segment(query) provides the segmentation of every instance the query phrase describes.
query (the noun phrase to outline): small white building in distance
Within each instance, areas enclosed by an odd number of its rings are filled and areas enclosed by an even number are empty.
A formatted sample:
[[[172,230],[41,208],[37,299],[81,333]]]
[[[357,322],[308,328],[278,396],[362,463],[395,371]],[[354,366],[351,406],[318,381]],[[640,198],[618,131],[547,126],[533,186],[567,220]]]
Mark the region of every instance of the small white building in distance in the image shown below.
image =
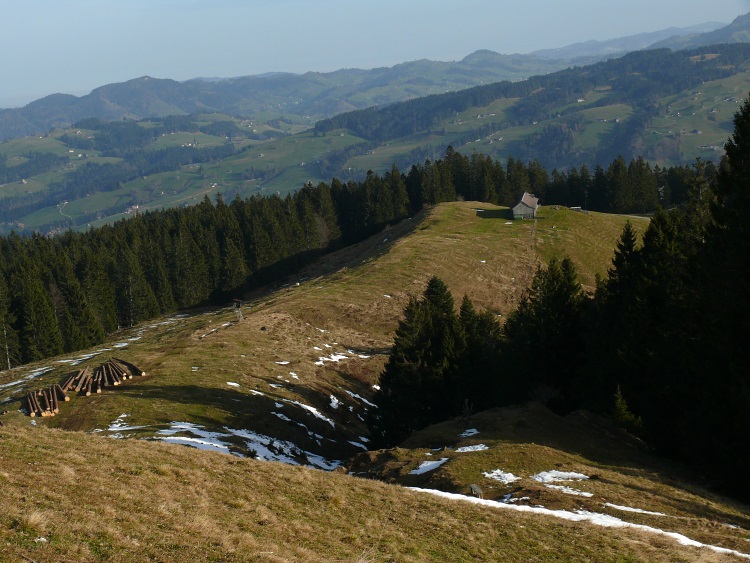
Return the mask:
[[[532,219],[536,218],[536,213],[538,206],[538,198],[531,194],[524,192],[520,202],[515,206],[512,209],[514,219]]]

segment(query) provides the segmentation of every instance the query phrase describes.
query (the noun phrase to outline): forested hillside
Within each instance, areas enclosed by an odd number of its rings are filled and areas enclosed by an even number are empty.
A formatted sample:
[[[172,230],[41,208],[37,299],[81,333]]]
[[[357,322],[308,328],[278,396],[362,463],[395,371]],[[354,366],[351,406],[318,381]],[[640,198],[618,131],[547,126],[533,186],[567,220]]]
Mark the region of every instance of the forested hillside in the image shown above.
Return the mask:
[[[182,82],[145,76],[122,83],[105,85],[82,97],[60,94],[48,96],[17,109],[0,109],[0,140],[29,135],[45,134],[52,128],[65,128],[82,119],[93,117],[106,120],[139,119],[206,112],[218,112],[257,120],[284,117],[305,121],[310,125],[317,119],[356,109],[392,103],[430,94],[457,90],[501,80],[519,80],[534,74],[546,74],[569,66],[569,61],[528,55],[504,55],[488,51],[469,55],[460,61],[445,62],[424,60],[407,62],[391,67],[366,70],[356,69],[343,69],[328,73],[312,72],[301,74],[278,73],[211,80],[196,79]]]
[[[477,313],[466,297],[457,316],[451,293],[438,277],[431,280],[420,299],[412,299],[404,312],[377,397],[380,408],[371,418],[371,433],[381,444],[396,445],[416,430],[471,410],[538,400],[562,414],[582,407],[613,416],[624,428],[643,437],[660,452],[689,462],[735,493],[750,499],[750,488],[743,476],[750,461],[748,441],[750,387],[748,347],[742,342],[750,327],[750,267],[746,213],[750,202],[747,179],[750,175],[750,100],[735,117],[735,129],[715,182],[706,182],[701,173],[693,176],[686,205],[669,212],[658,210],[639,242],[631,224],[625,224],[607,277],[598,281],[594,297],[584,296],[571,260],[553,258],[546,268],[540,268],[517,309],[500,325],[492,312]]]
[[[628,158],[643,156],[648,159],[657,156],[648,149],[651,144],[645,137],[647,127],[654,118],[670,110],[659,101],[682,91],[696,89],[704,83],[732,76],[745,67],[750,56],[750,44],[735,44],[706,47],[689,51],[652,50],[631,53],[623,57],[583,67],[576,67],[545,76],[536,76],[521,82],[503,82],[452,93],[426,97],[382,108],[372,108],[344,114],[320,121],[314,127],[318,134],[345,129],[377,146],[390,141],[445,127],[445,121],[474,107],[487,107],[497,100],[514,100],[500,113],[485,116],[483,127],[464,132],[463,142],[453,141],[455,148],[471,140],[490,137],[514,128],[534,126],[534,130],[519,139],[496,145],[489,152],[526,160],[537,159],[547,168],[563,168],[584,163],[590,166],[616,158],[620,154]],[[584,148],[575,140],[584,127],[585,111],[616,105],[627,107],[593,146]]]
[[[104,85],[83,96],[53,94],[16,109],[0,109],[0,140],[47,133],[51,128],[65,128],[81,119],[93,117],[107,120],[138,119],[205,112],[219,112],[251,119],[266,119],[284,116],[309,122],[356,109],[389,104],[431,94],[454,91],[504,80],[516,81],[610,58],[653,46],[685,49],[711,44],[747,41],[748,27],[747,17],[739,17],[728,26],[712,23],[686,28],[673,28],[605,41],[590,41],[556,49],[549,49],[527,54],[502,54],[487,50],[477,51],[458,61],[412,61],[385,68],[364,69],[341,69],[333,72],[277,73],[229,78],[195,79],[182,82],[145,76],[121,83]]]
[[[458,199],[474,200],[513,206],[526,191],[535,193],[550,205],[584,206],[591,210],[622,213],[653,211],[657,206],[685,202],[695,182],[712,183],[716,173],[712,165],[663,169],[653,168],[641,158],[627,163],[620,156],[605,169],[598,166],[591,174],[586,167],[550,175],[537,161],[526,165],[510,158],[506,166],[476,153],[469,158],[449,148],[444,159],[413,166],[406,175],[395,168],[382,176],[371,172],[363,182],[333,180],[330,184],[308,185],[291,195],[233,199],[228,205],[220,195],[214,204],[207,196],[199,205],[146,213],[82,233],[69,232],[50,238],[37,235],[27,238],[12,234],[0,240],[0,359],[5,367],[91,346],[116,329],[133,325],[162,313],[212,302],[222,303],[246,290],[297,270],[316,255],[363,239],[429,205]],[[188,158],[194,149],[185,150]]]
[[[79,229],[110,222],[134,211],[197,203],[220,192],[229,200],[242,196],[292,193],[310,180],[315,184],[332,178],[362,182],[370,169],[382,175],[394,164],[406,171],[415,163],[440,159],[450,147],[471,159],[476,152],[504,162],[521,161],[526,166],[542,166],[550,175],[571,173],[585,164],[590,173],[622,157],[625,163],[640,159],[663,168],[690,165],[696,156],[716,162],[731,128],[731,119],[741,99],[736,93],[750,90],[750,50],[747,44],[722,45],[689,52],[651,51],[634,53],[622,58],[513,83],[507,82],[340,115],[308,129],[310,123],[293,117],[257,121],[212,113],[132,121],[80,120],[75,128],[52,132],[40,138],[19,139],[0,144],[0,232],[54,232],[68,228]],[[602,207],[598,202],[578,199],[576,205],[611,211],[629,206]],[[671,196],[662,194],[662,203],[668,204]]]

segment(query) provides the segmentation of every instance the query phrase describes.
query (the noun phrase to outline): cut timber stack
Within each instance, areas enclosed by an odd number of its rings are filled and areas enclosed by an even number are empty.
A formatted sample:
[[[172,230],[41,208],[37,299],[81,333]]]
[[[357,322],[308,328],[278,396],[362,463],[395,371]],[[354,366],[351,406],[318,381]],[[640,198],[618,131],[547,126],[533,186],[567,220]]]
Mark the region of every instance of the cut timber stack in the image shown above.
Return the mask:
[[[59,412],[59,400],[68,401],[71,399],[60,385],[56,384],[41,390],[27,392],[26,398],[29,412],[31,417],[38,415],[43,417],[48,416],[53,416]]]
[[[31,417],[40,416],[53,416],[59,412],[59,401],[71,401],[67,393],[72,389],[76,393],[81,393],[88,396],[94,393],[101,393],[104,387],[117,386],[136,375],[145,376],[146,372],[129,362],[114,358],[96,367],[92,372],[88,367],[76,372],[69,374],[61,385],[57,384],[41,390],[27,392],[26,399],[29,413]]]

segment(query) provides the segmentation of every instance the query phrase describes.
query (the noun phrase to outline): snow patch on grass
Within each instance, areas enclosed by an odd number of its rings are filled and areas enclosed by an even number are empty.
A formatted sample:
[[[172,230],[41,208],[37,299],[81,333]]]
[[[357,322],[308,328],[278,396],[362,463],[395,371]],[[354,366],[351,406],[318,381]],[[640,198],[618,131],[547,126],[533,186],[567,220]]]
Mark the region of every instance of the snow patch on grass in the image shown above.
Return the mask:
[[[377,405],[367,400],[359,395],[348,390],[345,390],[346,393],[364,403],[372,407],[378,408],[377,407]]]
[[[335,423],[330,419],[319,412],[316,408],[297,401],[286,400],[288,403],[297,405],[306,410],[315,416],[315,417],[327,422],[335,429]]]
[[[575,495],[575,496],[592,497],[593,493],[586,492],[571,488],[566,486],[560,485],[545,484],[545,487],[551,489],[560,491],[566,494]]]
[[[436,469],[448,461],[449,458],[441,458],[440,460],[430,461],[423,461],[417,469],[410,471],[410,474],[417,475],[423,474]]]
[[[586,480],[590,478],[582,473],[568,472],[564,472],[556,470],[541,472],[531,477],[534,480],[543,483],[551,483],[575,480]]]
[[[521,479],[521,478],[509,472],[505,472],[500,469],[496,469],[489,472],[483,472],[483,475],[487,478],[499,481],[504,484],[508,484],[512,483]]]
[[[612,508],[618,510],[643,514],[661,516],[666,516],[664,513],[645,510],[637,508],[630,507],[612,504],[613,503],[604,503],[604,506]]]
[[[488,450],[489,448],[486,444],[482,444],[460,447],[455,450],[458,453],[464,453],[471,452]]]
[[[54,370],[55,368],[50,366],[46,366],[33,370],[25,375],[20,379],[16,381],[0,385],[0,389],[3,389],[15,386],[34,379],[44,374]]]
[[[224,427],[222,431],[209,431],[197,424],[182,422],[172,422],[169,427],[158,432],[157,440],[180,444],[201,449],[221,452],[243,457],[241,453],[232,449],[233,444],[238,438],[243,441],[246,449],[254,453],[254,458],[265,461],[275,461],[295,465],[305,465],[316,468],[331,471],[342,464],[337,460],[328,460],[319,455],[303,450],[291,442],[282,440],[247,430]]]

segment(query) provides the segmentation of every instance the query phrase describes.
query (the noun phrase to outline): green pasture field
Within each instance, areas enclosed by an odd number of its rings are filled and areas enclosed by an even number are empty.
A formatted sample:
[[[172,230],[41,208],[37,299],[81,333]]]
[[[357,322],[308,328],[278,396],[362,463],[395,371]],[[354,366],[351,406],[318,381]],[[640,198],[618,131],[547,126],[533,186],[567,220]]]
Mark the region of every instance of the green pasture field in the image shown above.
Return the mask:
[[[199,131],[195,132],[178,132],[162,135],[153,142],[150,147],[156,150],[172,147],[189,145],[197,148],[220,146],[229,141],[224,137],[208,135]]]
[[[68,156],[68,148],[57,137],[60,135],[51,135],[49,136],[39,136],[25,137],[17,139],[7,140],[0,143],[0,153],[7,156],[20,155],[30,152],[51,153],[60,156]]]

